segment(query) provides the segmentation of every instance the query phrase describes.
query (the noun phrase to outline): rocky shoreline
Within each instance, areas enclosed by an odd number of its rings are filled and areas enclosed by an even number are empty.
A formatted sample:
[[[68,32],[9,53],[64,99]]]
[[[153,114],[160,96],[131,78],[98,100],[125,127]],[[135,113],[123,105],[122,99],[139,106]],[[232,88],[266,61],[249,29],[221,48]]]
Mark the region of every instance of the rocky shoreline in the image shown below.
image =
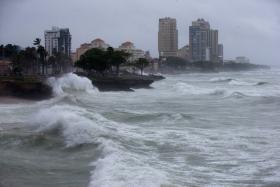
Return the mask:
[[[0,96],[10,96],[15,97],[32,100],[40,100],[47,99],[52,97],[52,88],[46,84],[44,80],[36,79],[27,79],[21,78],[8,77],[4,78],[0,78]]]
[[[133,89],[140,88],[151,88],[151,84],[155,81],[161,80],[165,78],[163,76],[151,75],[146,76],[148,75],[143,76],[134,74],[127,74],[119,76],[113,75],[107,75],[103,76],[95,74],[87,75],[89,74],[80,73],[76,73],[77,75],[82,76],[89,78],[92,82],[93,85],[97,87],[100,91],[133,91]]]
[[[46,78],[31,77],[11,77],[7,76],[5,77],[0,77],[0,97],[12,97],[30,100],[42,100],[51,98],[53,95],[52,87],[46,83]],[[75,73],[80,76],[89,78],[92,82],[93,85],[97,87],[101,91],[132,91],[136,88],[151,88],[151,84],[155,81],[163,79],[165,77],[156,75],[142,76],[134,74],[128,74],[120,76],[106,75],[108,76],[92,75],[87,75],[79,73]]]

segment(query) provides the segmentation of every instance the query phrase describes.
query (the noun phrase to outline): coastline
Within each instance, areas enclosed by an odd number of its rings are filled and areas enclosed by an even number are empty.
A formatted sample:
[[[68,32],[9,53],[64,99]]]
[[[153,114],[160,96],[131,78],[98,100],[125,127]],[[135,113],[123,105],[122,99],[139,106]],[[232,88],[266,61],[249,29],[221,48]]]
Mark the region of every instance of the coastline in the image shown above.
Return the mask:
[[[48,85],[45,83],[45,79],[33,78],[32,79],[24,78],[6,77],[0,79],[0,96],[9,98],[12,97],[25,99],[30,100],[42,100],[47,99],[52,97],[52,88]]]

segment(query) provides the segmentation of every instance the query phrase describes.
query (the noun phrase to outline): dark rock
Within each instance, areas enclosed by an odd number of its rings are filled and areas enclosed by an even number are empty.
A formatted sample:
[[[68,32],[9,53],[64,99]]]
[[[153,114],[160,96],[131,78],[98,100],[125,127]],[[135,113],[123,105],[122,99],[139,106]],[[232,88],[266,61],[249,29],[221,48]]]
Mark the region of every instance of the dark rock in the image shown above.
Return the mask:
[[[91,80],[94,86],[95,86],[101,91],[134,91],[131,89],[138,88],[151,88],[151,84],[156,80],[160,80],[164,78],[165,77],[159,76],[144,76],[133,74],[128,74],[117,76],[111,75],[107,75],[103,76],[94,74],[90,75],[88,75],[81,73],[76,73],[81,76],[85,76]]]
[[[22,79],[17,79],[8,78],[0,80],[0,96],[12,96],[20,98],[28,99],[33,100],[38,100],[47,99],[52,97],[52,88],[40,80],[33,80],[29,81]]]

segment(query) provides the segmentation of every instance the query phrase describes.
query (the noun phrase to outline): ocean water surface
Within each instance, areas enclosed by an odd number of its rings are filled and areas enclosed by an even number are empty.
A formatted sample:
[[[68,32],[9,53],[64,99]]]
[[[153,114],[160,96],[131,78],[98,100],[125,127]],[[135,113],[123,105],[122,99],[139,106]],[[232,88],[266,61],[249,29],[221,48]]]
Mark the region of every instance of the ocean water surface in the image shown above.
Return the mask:
[[[251,186],[280,186],[280,71],[276,70],[263,71],[220,73],[167,75],[165,80],[155,82],[152,89],[138,89],[133,92],[100,92],[90,84],[89,80],[85,78],[80,78],[73,74],[69,74],[59,79],[51,78],[48,83],[53,86],[55,97],[49,100],[34,102],[22,100],[13,100],[13,102],[1,102],[0,107],[0,187],[47,187],[51,186],[62,187],[173,187],[198,186],[236,187]]]

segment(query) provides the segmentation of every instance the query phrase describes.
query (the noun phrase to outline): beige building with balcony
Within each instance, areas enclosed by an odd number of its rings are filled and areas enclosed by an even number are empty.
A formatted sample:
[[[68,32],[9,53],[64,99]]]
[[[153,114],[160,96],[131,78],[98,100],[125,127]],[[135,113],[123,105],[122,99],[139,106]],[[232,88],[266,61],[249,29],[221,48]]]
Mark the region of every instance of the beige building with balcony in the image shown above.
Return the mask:
[[[145,51],[144,51],[140,49],[135,48],[134,44],[132,42],[128,41],[123,43],[115,50],[122,50],[127,52],[131,54],[131,55],[128,60],[128,61],[133,62],[139,59],[140,58],[144,58],[146,57],[145,53],[146,55]]]
[[[159,23],[158,40],[158,47],[159,55],[160,57],[177,56],[178,46],[178,33],[176,19],[167,17],[165,18],[163,18],[159,19]]]
[[[82,55],[87,51],[90,49],[94,48],[105,49],[106,49],[111,46],[107,44],[102,40],[103,39],[98,38],[94,40],[90,43],[88,43],[80,44],[82,45],[78,48],[77,48],[75,53],[71,55],[73,62],[75,62],[80,59],[81,55]]]

